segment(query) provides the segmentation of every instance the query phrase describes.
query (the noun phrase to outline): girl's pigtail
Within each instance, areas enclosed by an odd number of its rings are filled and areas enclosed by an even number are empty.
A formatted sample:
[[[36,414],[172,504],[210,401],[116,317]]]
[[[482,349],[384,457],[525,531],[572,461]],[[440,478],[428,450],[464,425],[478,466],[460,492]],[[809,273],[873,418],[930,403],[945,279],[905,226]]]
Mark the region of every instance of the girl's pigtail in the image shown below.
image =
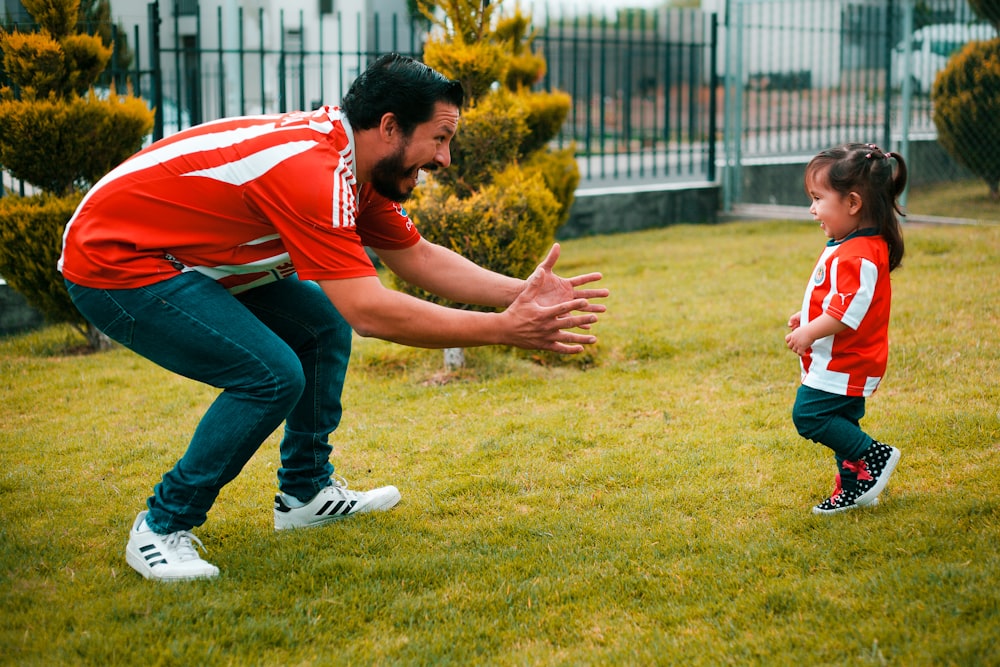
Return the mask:
[[[899,198],[902,194],[906,186],[908,174],[904,159],[899,153],[889,152],[885,154],[886,158],[890,158],[896,162],[896,170],[891,182],[891,196],[892,208],[890,212],[888,223],[882,227],[881,232],[887,243],[889,251],[889,266],[890,272],[900,265],[904,252],[904,244],[901,226],[896,214],[905,215],[899,206]]]

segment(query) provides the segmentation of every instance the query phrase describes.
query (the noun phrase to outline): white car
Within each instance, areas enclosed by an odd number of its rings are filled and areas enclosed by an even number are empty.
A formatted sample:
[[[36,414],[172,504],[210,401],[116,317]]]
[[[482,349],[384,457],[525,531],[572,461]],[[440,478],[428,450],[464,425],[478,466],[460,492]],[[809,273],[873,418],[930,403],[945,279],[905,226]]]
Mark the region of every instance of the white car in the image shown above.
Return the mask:
[[[915,31],[908,43],[904,41],[897,44],[892,53],[892,78],[894,87],[901,87],[909,56],[909,70],[914,94],[929,94],[938,72],[945,67],[950,57],[971,41],[988,40],[998,37],[996,29],[991,24],[966,24],[952,23],[928,25]]]

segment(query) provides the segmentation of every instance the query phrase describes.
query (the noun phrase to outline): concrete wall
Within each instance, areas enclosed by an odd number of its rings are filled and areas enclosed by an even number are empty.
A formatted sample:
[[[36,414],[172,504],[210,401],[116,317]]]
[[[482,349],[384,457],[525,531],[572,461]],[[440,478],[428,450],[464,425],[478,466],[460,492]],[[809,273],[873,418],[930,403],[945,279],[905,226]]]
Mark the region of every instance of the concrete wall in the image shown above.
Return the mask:
[[[582,189],[577,191],[568,222],[559,230],[557,236],[561,239],[603,234],[634,231],[684,222],[695,223],[715,223],[721,200],[720,185],[711,183],[684,183],[670,185]]]
[[[804,188],[804,169],[812,156],[784,156],[780,159],[767,159],[745,163],[742,170],[742,191],[739,197],[739,203],[803,206],[809,204]],[[936,140],[910,141],[907,152],[908,186],[912,187],[936,183],[974,178],[973,174],[957,164]]]
[[[16,292],[5,283],[0,280],[0,336],[18,333],[40,327],[45,322],[40,313],[31,308],[20,294]]]

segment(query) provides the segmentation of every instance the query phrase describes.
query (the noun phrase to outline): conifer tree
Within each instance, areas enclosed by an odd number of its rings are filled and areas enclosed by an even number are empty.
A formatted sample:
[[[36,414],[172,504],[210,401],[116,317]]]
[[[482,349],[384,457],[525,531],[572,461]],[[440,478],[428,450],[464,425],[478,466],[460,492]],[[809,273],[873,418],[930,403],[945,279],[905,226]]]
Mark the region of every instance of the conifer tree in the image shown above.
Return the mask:
[[[12,85],[0,87],[0,165],[14,177],[29,184],[36,193],[26,197],[11,195],[0,198],[0,275],[51,321],[69,321],[83,333],[91,347],[103,347],[105,339],[81,317],[70,300],[56,267],[63,229],[87,188],[135,151],[152,128],[152,113],[140,98],[119,94],[112,85],[109,96],[98,96],[91,87],[105,69],[113,51],[99,37],[78,33],[80,0],[22,0],[25,7],[39,26],[38,32],[0,31],[4,73]]]
[[[467,96],[459,131],[452,143],[452,167],[429,175],[407,208],[424,236],[498,273],[526,278],[554,242],[556,231],[567,219],[580,176],[572,148],[556,150],[549,147],[569,112],[570,98],[566,93],[533,91],[532,86],[544,76],[546,65],[544,58],[533,52],[529,18],[517,6],[511,15],[501,15],[502,1],[444,0],[435,3],[441,14],[433,12],[425,1],[420,3],[425,16],[437,27],[425,46],[423,56],[428,65],[463,84]],[[397,283],[399,288],[436,302],[460,308],[474,308],[466,304],[449,303],[420,290]],[[460,358],[447,366],[462,364]]]
[[[934,107],[932,118],[938,132],[938,141],[959,165],[963,165],[986,183],[992,200],[1000,202],[1000,96],[1000,36],[989,40],[971,42],[950,58],[946,67],[938,74],[931,91],[931,97]],[[970,0],[970,5],[974,11],[1000,31],[1000,0]]]

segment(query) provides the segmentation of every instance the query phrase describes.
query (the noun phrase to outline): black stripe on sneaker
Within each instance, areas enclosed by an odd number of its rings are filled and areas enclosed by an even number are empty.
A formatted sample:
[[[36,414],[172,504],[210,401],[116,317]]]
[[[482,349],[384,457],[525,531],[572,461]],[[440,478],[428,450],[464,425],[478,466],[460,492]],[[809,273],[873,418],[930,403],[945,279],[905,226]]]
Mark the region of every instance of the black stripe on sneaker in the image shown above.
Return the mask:
[[[139,548],[139,550],[142,554],[144,559],[150,567],[160,564],[166,564],[166,559],[162,557],[161,553],[158,551],[149,552],[156,549],[156,545],[147,545]]]

